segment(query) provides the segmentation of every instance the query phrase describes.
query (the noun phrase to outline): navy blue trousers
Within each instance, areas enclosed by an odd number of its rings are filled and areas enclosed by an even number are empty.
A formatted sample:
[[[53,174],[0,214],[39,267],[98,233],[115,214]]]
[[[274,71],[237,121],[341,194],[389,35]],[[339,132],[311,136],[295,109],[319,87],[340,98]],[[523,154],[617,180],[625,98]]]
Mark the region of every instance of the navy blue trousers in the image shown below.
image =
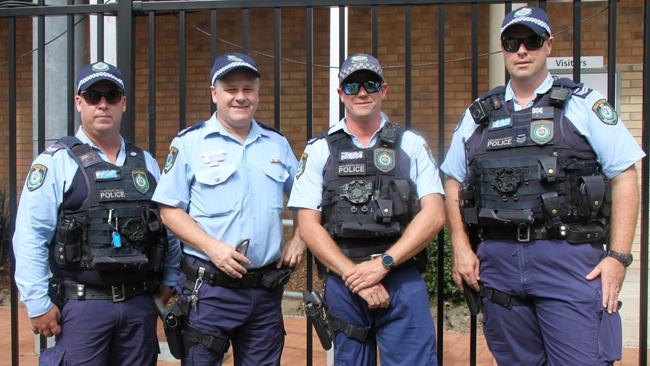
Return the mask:
[[[40,358],[40,364],[49,366],[62,365],[87,365],[91,366],[106,365],[155,365],[159,351],[156,333],[156,315],[151,295],[140,295],[119,303],[114,303],[110,300],[68,300],[62,310],[61,323],[62,331],[56,338],[56,345],[43,351]]]
[[[235,289],[218,286],[211,286],[205,283],[198,290],[198,300],[196,310],[190,309],[189,318],[189,324],[204,333],[224,339],[230,339],[234,357],[234,366],[252,366],[279,365],[284,344],[285,334],[281,306],[283,288],[271,290],[263,288],[253,288]],[[198,344],[191,347],[182,361],[182,365],[221,365],[224,354],[217,354]],[[191,292],[183,287],[186,276],[181,272],[178,277],[177,292],[182,290],[183,296],[189,296]],[[185,259],[196,265],[207,266],[207,262],[188,255]]]
[[[513,366],[557,365],[588,366],[609,365],[621,358],[622,342],[620,313],[608,314],[602,305],[602,292],[600,278],[590,281],[584,278],[600,261],[605,255],[602,245],[572,245],[562,241],[536,241],[529,243],[503,242],[491,240],[481,243],[477,254],[480,260],[481,280],[484,285],[502,291],[520,296],[532,297],[533,303],[529,306],[513,306],[511,310],[483,298],[484,312],[484,332],[489,347],[499,364]]]
[[[339,276],[331,276],[327,277],[325,299],[329,313],[341,318],[346,323],[370,329],[373,335],[364,343],[348,338],[341,332],[336,333],[334,354],[336,366],[373,366],[375,347],[379,347],[381,366],[407,365],[412,366],[428,366],[437,365],[435,327],[428,304],[428,297],[425,283],[413,264],[402,269],[393,270],[381,282],[390,296],[390,306],[386,309],[369,309],[366,302],[357,295],[349,291]]]

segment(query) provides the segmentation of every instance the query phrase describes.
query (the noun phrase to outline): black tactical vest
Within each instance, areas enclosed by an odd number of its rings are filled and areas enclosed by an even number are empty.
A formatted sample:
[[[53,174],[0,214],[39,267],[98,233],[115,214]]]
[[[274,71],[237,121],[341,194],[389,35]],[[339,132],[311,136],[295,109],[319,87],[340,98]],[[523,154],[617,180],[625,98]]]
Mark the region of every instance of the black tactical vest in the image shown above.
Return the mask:
[[[50,264],[54,274],[88,285],[103,286],[159,278],[162,272],[167,248],[166,232],[161,222],[157,203],[150,201],[156,186],[156,179],[147,169],[143,151],[130,143],[126,144],[126,161],[121,167],[103,160],[91,146],[83,143],[74,137],[64,137],[53,146],[66,149],[79,166],[69,189],[65,194],[60,208],[57,231],[50,246]]]
[[[608,179],[602,174],[596,155],[586,140],[564,114],[564,108],[574,89],[582,86],[568,79],[556,79],[548,93],[537,98],[533,106],[519,111],[514,111],[511,102],[504,103],[504,87],[496,88],[485,94],[470,106],[470,112],[479,126],[465,144],[468,168],[468,176],[461,186],[460,201],[463,219],[470,229],[470,234],[476,234],[485,239],[506,239],[524,242],[539,239],[564,239],[572,243],[601,242],[607,238],[610,207],[610,192]]]
[[[329,135],[325,132],[323,136],[328,143],[330,154],[324,168],[324,185],[322,201],[322,223],[346,255],[351,258],[362,258],[373,254],[382,253],[396,241],[419,209],[416,188],[409,178],[410,157],[399,147],[404,130],[397,125],[387,122],[379,133],[378,140],[374,147],[364,148],[356,147],[349,136],[341,130]]]

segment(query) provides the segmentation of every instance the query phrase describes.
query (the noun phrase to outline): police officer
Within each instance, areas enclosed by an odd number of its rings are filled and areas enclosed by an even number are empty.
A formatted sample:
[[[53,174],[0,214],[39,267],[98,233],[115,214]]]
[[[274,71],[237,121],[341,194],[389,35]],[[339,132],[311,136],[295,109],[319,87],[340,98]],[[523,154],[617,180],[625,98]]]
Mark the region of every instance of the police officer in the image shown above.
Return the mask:
[[[157,358],[156,316],[150,294],[156,293],[164,302],[172,295],[169,287],[175,283],[180,255],[178,241],[167,239],[158,211],[158,205],[150,201],[160,174],[156,161],[151,155],[120,137],[121,118],[126,108],[125,88],[120,71],[108,63],[98,62],[83,67],[79,72],[75,105],[81,117],[81,126],[75,136],[65,137],[49,147],[35,160],[27,177],[18,208],[17,221],[13,242],[16,261],[15,278],[35,333],[47,336],[56,335],[56,346],[43,351],[40,364],[53,365],[65,364],[84,365],[118,364],[125,365],[154,365]]]
[[[551,76],[545,63],[554,41],[549,20],[543,9],[524,7],[507,14],[501,27],[501,42],[505,64],[510,76],[509,85],[491,90],[477,99],[466,112],[455,132],[442,170],[450,177],[446,182],[447,208],[453,248],[453,279],[460,289],[466,283],[483,297],[484,331],[489,347],[500,365],[610,365],[621,357],[621,324],[618,299],[627,266],[632,262],[631,249],[638,208],[637,176],[634,163],[645,156],[614,110],[598,92],[571,81]],[[469,242],[480,244],[475,255]]]
[[[340,365],[373,365],[375,346],[379,346],[382,365],[437,365],[434,325],[428,305],[427,290],[413,258],[425,249],[444,224],[442,189],[436,165],[428,145],[422,137],[391,122],[381,111],[382,102],[387,96],[388,88],[379,61],[370,55],[358,54],[347,58],[340,67],[338,93],[346,109],[346,117],[336,123],[320,136],[308,142],[300,162],[295,185],[288,206],[298,208],[301,235],[318,260],[325,285],[325,299],[332,322],[330,326],[335,330],[335,364]]]
[[[208,120],[181,131],[172,142],[162,178],[153,199],[161,203],[163,220],[183,243],[184,258],[177,288],[182,293],[181,304],[189,312],[188,327],[184,333],[186,345],[184,362],[193,365],[221,364],[224,353],[232,342],[235,365],[279,365],[284,342],[284,331],[281,307],[283,288],[290,272],[286,267],[294,267],[300,262],[305,246],[295,231],[291,240],[283,244],[283,193],[290,193],[297,166],[297,161],[285,137],[275,130],[255,121],[254,115],[259,103],[260,74],[255,63],[247,54],[233,53],[217,57],[211,71],[211,96],[218,109]]]

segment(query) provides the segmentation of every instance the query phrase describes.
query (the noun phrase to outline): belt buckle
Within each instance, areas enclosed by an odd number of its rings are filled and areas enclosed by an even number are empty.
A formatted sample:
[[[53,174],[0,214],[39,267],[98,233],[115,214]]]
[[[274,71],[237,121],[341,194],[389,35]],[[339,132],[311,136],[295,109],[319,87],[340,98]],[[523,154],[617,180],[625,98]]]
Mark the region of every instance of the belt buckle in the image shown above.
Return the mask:
[[[112,297],[112,301],[115,302],[121,302],[126,300],[125,288],[125,284],[120,284],[122,285],[115,286],[111,286]]]
[[[527,224],[519,224],[517,228],[517,241],[520,242],[530,242],[531,230],[531,225]],[[526,230],[521,230],[524,229]]]

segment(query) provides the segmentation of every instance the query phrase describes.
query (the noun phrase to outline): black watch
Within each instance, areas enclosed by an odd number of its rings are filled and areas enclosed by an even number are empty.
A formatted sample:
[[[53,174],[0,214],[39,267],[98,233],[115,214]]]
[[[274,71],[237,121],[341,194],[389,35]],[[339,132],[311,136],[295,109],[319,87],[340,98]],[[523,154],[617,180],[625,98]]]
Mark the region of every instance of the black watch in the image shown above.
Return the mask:
[[[615,251],[614,251],[610,249],[607,253],[607,256],[614,258],[621,262],[624,266],[624,267],[628,267],[633,261],[633,257],[631,253],[623,253]]]
[[[381,257],[382,264],[386,269],[390,270],[394,267],[395,263],[393,258],[391,255],[384,253]]]

